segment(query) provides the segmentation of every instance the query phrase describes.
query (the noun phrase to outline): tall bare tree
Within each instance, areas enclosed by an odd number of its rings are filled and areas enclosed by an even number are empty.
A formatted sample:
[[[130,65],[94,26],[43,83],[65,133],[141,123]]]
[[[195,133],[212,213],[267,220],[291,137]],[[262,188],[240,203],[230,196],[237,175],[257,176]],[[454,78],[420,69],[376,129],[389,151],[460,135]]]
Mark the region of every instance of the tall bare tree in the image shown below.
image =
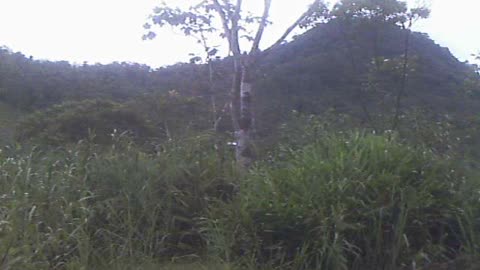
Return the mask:
[[[252,148],[252,133],[254,118],[252,110],[254,101],[253,88],[253,72],[255,66],[261,58],[260,47],[266,29],[269,24],[270,12],[273,0],[263,0],[263,10],[261,14],[255,15],[245,10],[245,3],[260,0],[196,0],[190,6],[182,9],[163,2],[160,6],[155,8],[145,27],[149,31],[143,38],[150,39],[155,38],[156,34],[151,30],[154,25],[163,27],[168,25],[180,30],[187,36],[191,36],[199,40],[206,35],[218,35],[227,42],[229,55],[233,58],[232,72],[233,78],[231,90],[230,109],[234,132],[236,159],[239,167],[246,168],[251,164],[254,158],[254,152]],[[281,45],[297,27],[310,27],[325,17],[327,9],[323,0],[313,0],[310,5],[285,31],[275,43],[271,44],[270,49]],[[245,49],[243,44],[249,44]]]

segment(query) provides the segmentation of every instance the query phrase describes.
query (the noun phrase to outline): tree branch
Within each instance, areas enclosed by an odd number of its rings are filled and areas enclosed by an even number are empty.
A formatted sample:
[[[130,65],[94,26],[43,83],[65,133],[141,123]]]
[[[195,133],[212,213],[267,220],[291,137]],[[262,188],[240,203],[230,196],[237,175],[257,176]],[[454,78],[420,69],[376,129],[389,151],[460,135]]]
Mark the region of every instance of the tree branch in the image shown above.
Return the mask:
[[[315,11],[315,7],[319,4],[320,4],[322,0],[314,0],[312,4],[310,6],[307,11],[306,11],[288,28],[286,30],[282,36],[268,49],[274,48],[282,44],[283,42],[291,33],[296,28],[307,18],[312,15]]]
[[[222,5],[220,4],[218,0],[213,0],[213,3],[216,10],[220,17],[224,31],[225,35],[226,36],[229,43],[230,51],[234,52],[233,51],[233,45],[231,40],[232,34],[232,28],[231,30],[228,23],[228,19],[227,15],[223,9]]]
[[[232,52],[235,56],[239,57],[241,55],[241,51],[239,41],[239,26],[240,16],[242,5],[243,0],[237,0],[237,2],[234,13],[231,19],[232,25],[231,37],[232,45],[233,45]]]
[[[256,53],[259,49],[259,45],[266,27],[272,0],[264,0],[264,11],[256,34],[252,45],[252,50],[251,48],[250,54],[252,54]]]

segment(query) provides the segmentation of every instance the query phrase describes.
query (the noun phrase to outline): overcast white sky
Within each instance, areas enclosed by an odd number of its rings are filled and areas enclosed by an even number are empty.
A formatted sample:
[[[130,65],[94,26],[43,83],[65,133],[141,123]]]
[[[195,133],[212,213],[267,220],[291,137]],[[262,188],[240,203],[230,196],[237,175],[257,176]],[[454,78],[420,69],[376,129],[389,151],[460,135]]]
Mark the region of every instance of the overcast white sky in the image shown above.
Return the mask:
[[[144,32],[143,25],[151,11],[162,0],[0,0],[0,44],[38,59],[63,60],[78,63],[85,61],[92,63],[109,63],[115,61],[124,61],[144,63],[155,67],[188,60],[188,53],[198,50],[194,42],[166,29],[162,30],[155,41],[142,41],[141,37]],[[437,43],[450,48],[454,55],[463,60],[470,59],[470,55],[480,51],[480,0],[431,0],[432,14],[431,18],[417,25],[417,30],[428,33]],[[275,0],[272,9],[272,20],[275,24],[269,28],[265,41],[273,41],[305,8],[311,0]],[[173,2],[189,2],[189,0],[169,0]],[[260,0],[248,0],[253,3],[262,4]],[[412,4],[417,0],[409,0]]]

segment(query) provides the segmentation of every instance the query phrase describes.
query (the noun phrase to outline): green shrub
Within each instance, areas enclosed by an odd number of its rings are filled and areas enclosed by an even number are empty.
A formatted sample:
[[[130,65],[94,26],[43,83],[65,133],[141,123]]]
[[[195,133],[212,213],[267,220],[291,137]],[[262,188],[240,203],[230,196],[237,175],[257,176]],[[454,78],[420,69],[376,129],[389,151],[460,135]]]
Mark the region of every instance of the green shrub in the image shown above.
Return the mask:
[[[107,144],[111,142],[111,134],[117,131],[121,133],[126,131],[136,138],[145,138],[153,135],[153,131],[146,118],[125,106],[111,101],[95,100],[86,100],[79,102],[68,102],[60,105],[56,105],[44,111],[40,111],[32,114],[19,123],[16,130],[16,137],[19,142],[31,141],[44,144],[57,145],[62,145],[68,143],[75,143],[93,136],[96,143]]]
[[[146,94],[138,97],[125,105],[137,113],[146,117],[161,137],[169,139],[173,139],[184,138],[186,134],[189,135],[202,131],[208,130],[213,128],[213,120],[212,105],[209,100],[205,100],[201,98],[183,96],[174,90],[169,92],[169,94],[155,93]]]
[[[413,148],[382,136],[355,134],[326,135],[300,150],[284,150],[272,164],[259,166],[243,181],[238,198],[230,205],[214,210],[215,218],[209,223],[211,244],[215,256],[221,256],[227,261],[248,258],[255,263],[280,266],[292,269],[394,269],[424,265],[432,261],[448,260],[463,248],[464,238],[460,234],[457,217],[463,215],[464,185],[467,181],[461,171],[454,165],[421,148]]]

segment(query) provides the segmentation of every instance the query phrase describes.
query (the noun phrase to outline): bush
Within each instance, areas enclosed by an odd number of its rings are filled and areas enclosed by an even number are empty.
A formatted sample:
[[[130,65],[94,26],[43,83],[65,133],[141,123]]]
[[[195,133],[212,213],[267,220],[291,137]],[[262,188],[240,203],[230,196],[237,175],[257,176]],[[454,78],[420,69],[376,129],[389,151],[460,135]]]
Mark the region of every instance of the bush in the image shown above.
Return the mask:
[[[23,142],[28,140],[39,143],[54,145],[62,145],[68,143],[75,143],[81,140],[94,136],[95,142],[98,143],[107,144],[111,142],[111,135],[116,130],[121,133],[126,131],[136,138],[145,138],[154,134],[146,118],[123,105],[111,101],[91,100],[86,100],[79,102],[68,102],[60,105],[56,105],[44,111],[40,111],[32,114],[21,121],[16,130],[16,137],[18,141]]]
[[[184,138],[187,133],[187,136],[203,131],[213,129],[212,114],[210,101],[199,98],[182,96],[174,90],[167,94],[151,93],[140,96],[126,104],[130,108],[137,113],[146,117],[152,124],[161,136],[160,137],[171,139]]]
[[[262,165],[255,169],[242,184],[238,198],[231,205],[225,205],[214,212],[215,219],[210,222],[210,232],[211,246],[221,248],[213,249],[215,256],[222,256],[225,261],[248,258],[256,264],[271,265],[287,269],[389,269],[425,265],[432,261],[443,261],[453,257],[464,248],[465,239],[461,234],[457,217],[464,215],[464,201],[466,179],[460,168],[422,148],[413,148],[383,136],[355,134],[346,135],[327,135],[300,150],[284,150],[271,165]]]

